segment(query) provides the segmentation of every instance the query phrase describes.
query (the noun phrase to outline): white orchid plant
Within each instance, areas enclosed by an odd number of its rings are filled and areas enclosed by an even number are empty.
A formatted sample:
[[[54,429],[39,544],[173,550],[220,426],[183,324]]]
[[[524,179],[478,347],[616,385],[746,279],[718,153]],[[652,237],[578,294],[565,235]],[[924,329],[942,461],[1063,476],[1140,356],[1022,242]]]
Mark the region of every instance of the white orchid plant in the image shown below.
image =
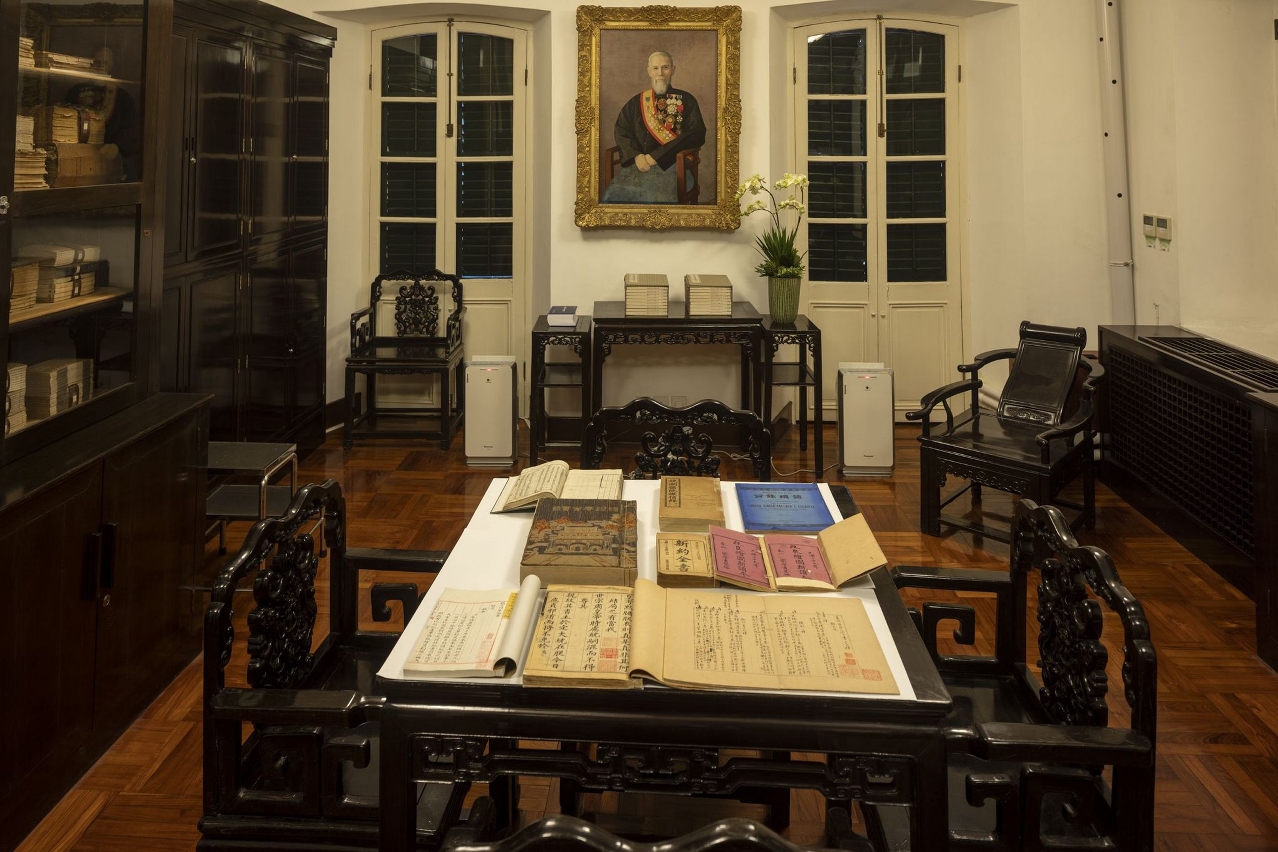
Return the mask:
[[[805,269],[804,254],[797,251],[795,244],[800,223],[806,210],[805,201],[806,191],[809,181],[806,175],[786,173],[770,187],[762,175],[755,174],[741,184],[733,198],[739,205],[747,194],[757,197],[740,208],[739,217],[743,218],[757,211],[767,211],[772,221],[767,230],[755,238],[755,244],[764,261],[755,268],[758,275],[772,277],[801,277]],[[792,229],[782,225],[781,214],[782,210],[794,210],[797,215]],[[761,198],[760,194],[766,194],[767,199]],[[777,194],[784,195],[779,201]]]

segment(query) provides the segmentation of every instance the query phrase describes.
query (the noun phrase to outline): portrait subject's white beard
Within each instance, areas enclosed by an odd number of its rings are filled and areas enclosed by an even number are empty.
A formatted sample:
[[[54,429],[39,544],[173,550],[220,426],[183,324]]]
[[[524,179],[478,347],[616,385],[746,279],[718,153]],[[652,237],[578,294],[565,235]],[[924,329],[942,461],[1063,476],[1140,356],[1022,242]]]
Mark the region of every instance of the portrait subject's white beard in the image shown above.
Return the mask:
[[[670,88],[668,80],[662,80],[658,79],[653,81],[653,86],[654,92],[658,95],[665,95]]]

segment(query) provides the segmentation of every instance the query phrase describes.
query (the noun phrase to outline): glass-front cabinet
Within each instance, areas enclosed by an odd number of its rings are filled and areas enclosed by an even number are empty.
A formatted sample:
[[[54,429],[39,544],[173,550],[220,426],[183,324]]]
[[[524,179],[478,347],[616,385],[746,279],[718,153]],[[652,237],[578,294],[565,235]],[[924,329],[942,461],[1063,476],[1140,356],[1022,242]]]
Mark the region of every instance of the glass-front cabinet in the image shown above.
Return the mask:
[[[9,255],[10,281],[0,347],[6,355],[4,425],[0,463],[5,463],[87,426],[143,397],[146,383],[145,342],[139,319],[147,309],[155,242],[150,238],[155,195],[153,171],[155,116],[146,116],[148,66],[155,40],[146,2],[55,3],[0,0],[4,18],[0,60],[15,71],[0,98],[0,152],[12,152],[13,169],[0,178],[0,250]]]

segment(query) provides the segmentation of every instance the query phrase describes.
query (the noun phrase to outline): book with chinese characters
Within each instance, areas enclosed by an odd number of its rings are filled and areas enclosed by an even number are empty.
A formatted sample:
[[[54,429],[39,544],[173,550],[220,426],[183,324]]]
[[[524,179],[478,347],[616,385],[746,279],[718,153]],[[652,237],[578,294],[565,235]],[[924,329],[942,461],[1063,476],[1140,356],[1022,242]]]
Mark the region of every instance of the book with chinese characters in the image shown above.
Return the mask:
[[[519,589],[481,590],[444,589],[404,664],[404,671],[420,677],[506,677],[515,671],[523,655],[527,635],[536,609],[540,580],[533,575],[524,580]]]
[[[709,535],[702,533],[663,533],[656,534],[656,564],[658,585],[668,588],[693,587],[716,587],[718,583],[710,550]]]
[[[492,509],[492,514],[535,509],[538,500],[545,498],[584,499],[620,499],[624,473],[619,469],[591,470],[572,470],[566,462],[556,460],[527,468],[517,476],[509,478]]]
[[[745,531],[755,533],[782,532],[816,533],[833,524],[834,519],[816,483],[736,483],[735,488]]]
[[[558,583],[590,585],[633,585],[637,568],[637,521],[635,500],[582,499],[539,499],[520,564],[521,580],[531,575],[537,575],[543,584]]]
[[[723,689],[782,689],[896,695],[900,692],[862,601],[854,597],[751,595],[724,589],[666,589],[640,578],[634,588],[551,586],[534,632],[523,677],[525,686],[634,688],[645,678],[675,687]]]
[[[675,476],[662,476],[660,482],[658,512],[659,528],[664,532],[705,532],[712,525],[724,525],[724,517],[720,481],[715,477]]]
[[[570,328],[575,327],[577,321],[576,310],[576,306],[557,305],[549,308],[547,315],[547,325],[552,328],[561,327],[566,327]]]
[[[722,583],[759,591],[828,591],[833,590],[888,562],[861,514],[857,512],[846,519],[823,530],[815,537],[790,534],[769,534],[757,536],[712,526],[709,534],[658,534],[657,539],[657,582],[664,587],[710,587]]]

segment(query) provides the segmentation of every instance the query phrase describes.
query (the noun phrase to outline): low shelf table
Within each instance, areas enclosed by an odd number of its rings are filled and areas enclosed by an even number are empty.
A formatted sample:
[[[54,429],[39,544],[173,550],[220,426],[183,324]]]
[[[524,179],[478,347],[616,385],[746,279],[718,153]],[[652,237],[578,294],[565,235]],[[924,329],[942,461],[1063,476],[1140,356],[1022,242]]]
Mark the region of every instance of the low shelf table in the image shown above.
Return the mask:
[[[266,517],[282,515],[286,511],[296,489],[297,469],[296,445],[287,443],[235,442],[209,441],[207,472],[212,475],[224,474],[233,478],[256,477],[257,483],[227,482],[216,487],[209,493],[206,503],[206,517],[214,520],[219,536],[219,553],[225,553],[225,523],[235,520],[259,520]],[[285,467],[288,471],[289,485],[270,484]]]
[[[551,433],[552,421],[564,421],[571,418],[552,417],[546,412],[545,391],[552,388],[578,390],[581,398],[579,422],[576,427],[577,443],[594,410],[591,404],[591,348],[592,318],[588,315],[579,315],[573,327],[551,327],[546,316],[542,315],[537,320],[532,331],[532,358],[530,400],[530,465],[538,464],[538,451],[544,449],[548,443],[561,443]],[[570,346],[579,360],[575,361],[547,361],[547,349],[552,346]]]
[[[821,481],[823,472],[823,406],[821,330],[805,315],[799,314],[793,323],[780,323],[767,316],[762,319],[764,340],[763,353],[764,361],[763,416],[766,424],[772,424],[772,386],[798,387],[798,406],[799,446],[801,451],[807,450],[807,392],[811,387],[813,399],[813,433],[815,473],[814,480]],[[797,349],[796,361],[777,361],[776,356],[781,345],[795,345]]]

